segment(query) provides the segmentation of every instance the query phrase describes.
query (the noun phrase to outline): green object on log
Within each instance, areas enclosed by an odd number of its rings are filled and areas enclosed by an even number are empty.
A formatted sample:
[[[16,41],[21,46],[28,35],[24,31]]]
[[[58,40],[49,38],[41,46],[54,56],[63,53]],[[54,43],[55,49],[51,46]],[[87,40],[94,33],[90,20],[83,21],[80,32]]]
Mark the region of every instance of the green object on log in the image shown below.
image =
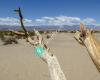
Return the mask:
[[[38,45],[35,49],[35,54],[39,56],[40,57],[42,57],[45,52],[45,49],[43,47],[39,46]]]

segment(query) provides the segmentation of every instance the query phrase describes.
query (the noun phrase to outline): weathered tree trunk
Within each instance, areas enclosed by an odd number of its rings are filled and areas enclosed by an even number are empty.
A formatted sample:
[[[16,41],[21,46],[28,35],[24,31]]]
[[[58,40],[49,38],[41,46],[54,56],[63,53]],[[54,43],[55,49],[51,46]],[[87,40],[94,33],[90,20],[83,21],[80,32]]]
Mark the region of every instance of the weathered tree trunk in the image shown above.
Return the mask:
[[[62,70],[61,69],[60,65],[56,57],[57,56],[51,55],[50,54],[49,50],[48,52],[48,47],[47,46],[44,42],[43,38],[39,32],[35,30],[34,30],[36,35],[38,39],[38,40],[36,43],[33,39],[32,41],[31,35],[30,37],[27,31],[24,26],[23,22],[23,18],[20,7],[18,10],[14,10],[17,11],[19,14],[21,26],[24,31],[24,33],[26,37],[26,38],[30,44],[34,46],[34,48],[39,52],[35,53],[39,55],[42,54],[42,56],[39,56],[40,58],[48,64],[48,68],[50,72],[51,78],[51,80],[66,80],[65,76]],[[22,35],[23,33],[15,32],[13,30],[14,33]],[[37,50],[40,49],[42,49],[44,51],[46,51],[42,53],[42,51],[41,50]],[[41,48],[38,47],[40,44]],[[37,49],[35,48],[39,48]]]
[[[44,61],[45,59],[48,65],[49,70],[50,72],[51,80],[66,80],[65,76],[62,70],[61,69],[60,65],[55,55],[52,55],[52,56],[47,53],[49,52],[47,52],[43,55],[42,59],[43,57]]]

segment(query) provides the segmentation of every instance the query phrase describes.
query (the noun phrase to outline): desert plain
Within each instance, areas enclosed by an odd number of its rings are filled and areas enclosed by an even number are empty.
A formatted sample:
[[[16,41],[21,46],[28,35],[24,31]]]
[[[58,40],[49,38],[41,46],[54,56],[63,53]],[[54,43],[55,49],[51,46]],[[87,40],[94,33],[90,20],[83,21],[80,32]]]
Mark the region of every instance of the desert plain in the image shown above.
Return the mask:
[[[0,43],[0,80],[51,80],[50,77],[49,72],[48,65],[42,61],[39,57],[34,54],[34,50],[33,46],[28,43],[23,39],[20,39],[18,44],[4,45],[3,46],[1,40]],[[74,34],[72,33],[59,33],[48,43],[48,47],[50,48],[51,53],[52,53],[57,56],[58,60],[65,75],[67,80],[100,80],[100,74],[96,68],[89,55],[85,47],[79,44],[74,38]],[[95,35],[98,39],[100,42],[100,33],[96,33]]]

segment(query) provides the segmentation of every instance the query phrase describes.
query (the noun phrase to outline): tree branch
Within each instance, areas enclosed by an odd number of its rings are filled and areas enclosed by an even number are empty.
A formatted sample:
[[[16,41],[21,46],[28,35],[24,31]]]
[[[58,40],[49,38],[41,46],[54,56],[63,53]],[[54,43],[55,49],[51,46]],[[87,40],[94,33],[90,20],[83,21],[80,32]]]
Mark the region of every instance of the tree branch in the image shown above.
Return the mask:
[[[24,36],[25,36],[25,33],[12,30],[8,30],[17,35]]]

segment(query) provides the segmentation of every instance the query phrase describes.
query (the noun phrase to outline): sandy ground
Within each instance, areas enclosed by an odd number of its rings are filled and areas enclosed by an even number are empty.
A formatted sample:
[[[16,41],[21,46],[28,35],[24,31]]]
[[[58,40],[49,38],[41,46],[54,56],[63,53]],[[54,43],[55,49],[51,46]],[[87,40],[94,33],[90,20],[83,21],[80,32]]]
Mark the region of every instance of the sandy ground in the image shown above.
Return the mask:
[[[48,69],[47,64],[46,64],[40,59],[35,55],[34,54],[34,50],[32,46],[24,41],[25,40],[20,40],[18,45],[11,45],[3,46],[1,45],[2,43],[0,42],[0,80],[50,80],[49,72]],[[97,70],[90,57],[89,56],[87,51],[84,47],[77,43],[75,39],[73,38],[73,34],[67,33],[61,33],[57,35],[48,45],[51,49],[51,52],[55,54],[57,57],[64,73],[65,73],[67,80],[100,80],[100,74]],[[100,41],[100,34],[96,34],[97,37]]]

